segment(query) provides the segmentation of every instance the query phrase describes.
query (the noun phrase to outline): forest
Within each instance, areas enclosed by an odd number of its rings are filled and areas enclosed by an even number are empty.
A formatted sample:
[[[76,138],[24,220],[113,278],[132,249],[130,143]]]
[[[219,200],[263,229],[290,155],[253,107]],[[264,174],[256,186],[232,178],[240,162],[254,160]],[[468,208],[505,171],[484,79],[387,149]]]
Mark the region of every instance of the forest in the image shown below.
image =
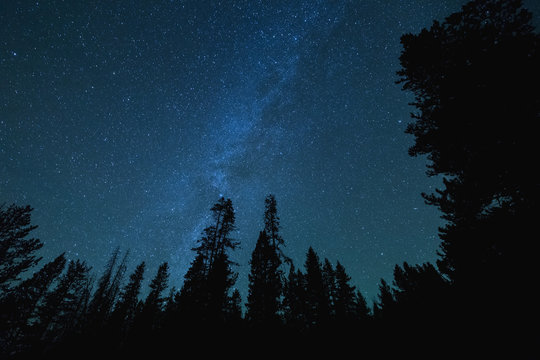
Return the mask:
[[[538,302],[534,284],[538,284],[535,226],[540,186],[538,177],[532,173],[538,161],[536,126],[540,116],[540,80],[539,37],[532,23],[533,15],[516,0],[472,0],[455,13],[416,34],[406,34],[401,37],[402,50],[396,82],[414,95],[412,121],[405,131],[415,138],[409,156],[427,156],[427,176],[441,176],[443,185],[433,193],[422,193],[427,204],[437,207],[446,223],[439,230],[440,244],[437,263],[396,264],[391,282],[381,278],[377,300],[369,305],[342,264],[323,259],[311,248],[307,249],[304,264],[294,264],[284,251],[286,239],[282,238],[276,196],[270,194],[265,198],[264,223],[251,256],[248,295],[244,300],[234,286],[237,276],[231,255],[239,244],[233,237],[236,213],[230,198],[219,198],[210,209],[212,222],[205,228],[193,250],[195,255],[186,274],[171,274],[167,262],[163,262],[155,274],[146,274],[144,261],[127,274],[128,253],[119,249],[110,254],[106,269],[95,269],[83,260],[67,260],[64,253],[44,264],[38,254],[44,243],[31,235],[38,225],[32,223],[30,204],[0,205],[0,358],[53,358],[95,356],[209,356],[213,351],[216,356],[309,355],[317,354],[392,357],[411,355],[430,358],[481,357],[539,358]],[[184,276],[181,289],[169,289],[170,276]],[[141,288],[145,278],[151,279],[148,291]]]

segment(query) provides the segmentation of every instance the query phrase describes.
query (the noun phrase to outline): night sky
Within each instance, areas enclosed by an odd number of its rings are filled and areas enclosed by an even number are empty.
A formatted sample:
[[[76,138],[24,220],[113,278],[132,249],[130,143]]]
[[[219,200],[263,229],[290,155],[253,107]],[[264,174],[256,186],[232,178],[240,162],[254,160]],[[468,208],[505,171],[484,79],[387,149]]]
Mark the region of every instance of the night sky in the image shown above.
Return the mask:
[[[410,158],[406,152],[414,139],[403,132],[410,119],[412,97],[396,84],[402,33],[415,33],[461,8],[465,1],[145,1],[2,1],[0,8],[0,203],[34,206],[33,222],[40,227],[33,233],[45,243],[43,254],[46,261],[66,250],[68,259],[85,259],[99,275],[114,248],[131,251],[128,273],[142,260],[148,261],[147,279],[153,277],[159,263],[167,260],[171,267],[170,284],[179,287],[194,255],[191,250],[204,227],[210,224],[210,207],[222,196],[233,199],[241,248],[233,253],[239,275],[237,286],[246,300],[250,256],[262,225],[265,195],[275,194],[287,253],[302,270],[309,245],[324,259],[340,261],[369,302],[375,298],[380,277],[390,279],[395,264],[434,261],[439,243],[437,227],[443,224],[436,208],[425,205],[420,192],[431,192],[441,180],[425,176],[426,158]]]

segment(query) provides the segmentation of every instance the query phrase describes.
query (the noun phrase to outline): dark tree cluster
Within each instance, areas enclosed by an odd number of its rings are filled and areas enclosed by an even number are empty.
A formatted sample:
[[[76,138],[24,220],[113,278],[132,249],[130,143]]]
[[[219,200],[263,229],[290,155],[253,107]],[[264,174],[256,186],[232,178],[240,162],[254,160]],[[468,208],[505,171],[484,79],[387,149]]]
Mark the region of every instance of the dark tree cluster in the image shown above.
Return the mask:
[[[236,354],[252,345],[252,356],[291,353],[292,349],[319,354],[324,350],[364,353],[374,351],[379,358],[405,354],[435,358],[537,358],[539,344],[536,255],[533,248],[540,183],[533,171],[537,156],[535,126],[539,123],[540,95],[539,37],[531,24],[532,16],[518,0],[473,0],[454,14],[415,35],[407,34],[401,37],[403,48],[399,84],[415,95],[413,119],[406,131],[416,139],[409,155],[428,155],[428,175],[442,177],[442,188],[424,196],[427,203],[438,207],[447,223],[440,230],[441,245],[437,263],[395,265],[392,282],[381,278],[377,300],[370,307],[341,263],[320,258],[313,248],[308,249],[302,270],[285,254],[275,196],[269,194],[265,201],[264,223],[251,256],[248,294],[244,305],[235,284],[238,275],[230,255],[240,244],[234,239],[235,213],[231,200],[222,198],[211,208],[212,222],[203,232],[194,250],[195,256],[179,289],[169,289],[170,272],[167,262],[161,263],[143,298],[144,261],[126,278],[128,255],[116,250],[98,278],[82,260],[67,260],[64,253],[38,268],[41,259],[36,255],[43,243],[32,237],[31,206],[0,206],[0,357],[49,356],[171,354],[176,357],[188,347],[199,357],[213,352]]]
[[[2,356],[76,356],[81,349],[94,355],[156,352],[168,350],[179,340],[200,344],[209,341],[222,345],[240,336],[255,342],[267,341],[266,336],[288,334],[302,337],[332,328],[336,330],[369,322],[370,311],[365,299],[351,284],[351,278],[339,262],[334,267],[327,258],[322,263],[312,247],[307,252],[304,272],[296,269],[292,261],[284,253],[275,196],[268,195],[264,214],[265,228],[261,231],[250,261],[249,290],[244,314],[240,293],[234,287],[238,274],[233,270],[235,263],[230,260],[230,252],[240,244],[230,236],[235,229],[235,213],[230,199],[221,198],[211,209],[213,223],[204,230],[194,250],[196,255],[184,277],[183,286],[178,290],[173,288],[167,293],[170,274],[167,261],[161,264],[151,282],[146,296],[141,298],[146,262],[139,263],[125,281],[129,251],[122,256],[119,248],[114,251],[101,275],[96,279],[87,264],[79,260],[67,261],[63,253],[24,279],[18,279],[28,267],[12,266],[30,258],[37,264],[34,254],[41,246],[40,240],[26,237],[36,227],[30,225],[31,208],[13,205],[0,211],[4,232],[1,240],[7,254],[17,252],[16,256],[5,256],[2,260],[5,269],[15,268],[2,284],[3,290],[0,300],[2,323],[0,330]],[[288,265],[288,277],[284,274]]]
[[[475,0],[468,3],[458,12],[415,35],[409,34],[402,37],[401,69],[398,74],[404,89],[412,92],[415,97],[413,104],[418,111],[411,115],[415,121],[409,124],[407,132],[415,137],[415,144],[408,150],[411,156],[426,155],[430,162],[428,175],[442,177],[443,187],[432,194],[422,194],[428,203],[438,207],[447,223],[440,230],[441,245],[437,267],[451,285],[452,291],[447,297],[447,316],[458,330],[477,342],[481,339],[487,347],[501,348],[510,344],[516,349],[530,348],[540,340],[539,332],[534,329],[539,319],[534,285],[537,281],[537,252],[533,251],[535,228],[540,189],[539,177],[534,172],[538,154],[536,143],[540,112],[540,68],[539,37],[532,24],[532,13],[523,8],[521,0]]]

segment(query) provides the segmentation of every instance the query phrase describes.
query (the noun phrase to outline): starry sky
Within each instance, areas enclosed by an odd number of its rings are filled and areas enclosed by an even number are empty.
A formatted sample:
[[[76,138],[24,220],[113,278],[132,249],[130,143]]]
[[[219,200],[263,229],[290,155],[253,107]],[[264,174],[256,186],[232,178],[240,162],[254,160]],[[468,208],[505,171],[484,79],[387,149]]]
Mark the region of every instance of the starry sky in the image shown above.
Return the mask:
[[[414,140],[404,132],[412,107],[407,104],[413,99],[396,84],[402,34],[418,32],[459,9],[466,1],[419,0],[415,1],[337,0],[277,1],[12,1],[2,1],[0,8],[0,203],[30,204],[34,209],[33,222],[39,226],[34,235],[44,241],[43,255],[47,260],[65,251],[68,258],[87,260],[99,274],[113,249],[130,250],[128,273],[142,260],[148,261],[147,278],[153,277],[160,262],[168,261],[171,267],[170,284],[179,287],[194,255],[191,250],[204,227],[210,225],[210,207],[222,196],[232,199],[237,216],[235,237],[242,246],[231,255],[239,264],[237,285],[245,300],[250,257],[263,221],[265,195],[275,194],[287,253],[301,269],[309,246],[333,263],[340,261],[369,301],[375,298],[380,277],[390,279],[395,263],[435,261],[438,246],[437,227],[443,224],[436,209],[424,204],[420,192],[432,192],[441,180],[425,176],[426,158],[409,158],[407,150]]]

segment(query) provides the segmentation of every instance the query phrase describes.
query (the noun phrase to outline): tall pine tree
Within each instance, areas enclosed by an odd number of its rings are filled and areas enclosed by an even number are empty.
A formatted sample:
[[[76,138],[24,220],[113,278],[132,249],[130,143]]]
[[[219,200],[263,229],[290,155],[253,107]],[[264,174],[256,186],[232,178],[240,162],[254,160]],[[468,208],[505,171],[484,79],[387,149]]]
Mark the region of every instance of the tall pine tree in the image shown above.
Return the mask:
[[[281,262],[285,262],[290,263],[291,259],[285,255],[282,248],[286,245],[280,233],[280,219],[277,212],[277,202],[274,195],[270,194],[265,199],[264,224],[265,228],[264,230],[268,238],[271,245],[277,253]]]
[[[308,310],[307,301],[307,296],[305,282],[305,277],[299,269],[295,269],[294,265],[291,262],[288,277],[284,284],[283,309],[284,315],[283,315],[285,324],[288,328],[300,331],[305,329],[307,325],[307,316]]]
[[[194,249],[196,256],[186,274],[184,283],[178,297],[179,311],[183,314],[184,318],[188,317],[193,321],[222,321],[226,316],[226,311],[231,296],[229,292],[236,280],[237,274],[233,272],[231,266],[235,264],[230,260],[228,252],[235,249],[239,244],[232,236],[235,226],[235,214],[231,199],[222,198],[211,208],[213,224],[203,229],[203,235]]]
[[[62,254],[45,265],[30,277],[23,281],[8,294],[2,301],[2,317],[0,325],[0,336],[2,347],[1,351],[7,353],[21,347],[27,337],[34,332],[30,331],[38,322],[37,316],[39,307],[46,295],[49,288],[62,272],[65,266],[66,260],[64,254]]]
[[[139,302],[139,297],[146,265],[144,261],[138,265],[130,276],[128,282],[122,290],[119,296],[119,299],[111,316],[111,326],[118,337],[123,338],[132,326],[136,315],[137,306]]]
[[[145,301],[142,309],[141,318],[145,328],[149,330],[155,329],[161,322],[161,317],[164,307],[165,297],[162,295],[168,286],[169,272],[169,267],[167,262],[163,262],[159,267],[155,277],[152,280],[149,286],[150,287],[150,291]]]
[[[350,284],[351,278],[347,273],[343,265],[338,260],[335,270],[335,297],[334,301],[335,317],[339,323],[350,323],[355,320],[357,307],[355,295],[355,287]]]
[[[122,260],[119,259],[120,253],[120,249],[116,248],[113,252],[106,266],[105,270],[99,280],[97,288],[93,295],[89,305],[88,314],[88,318],[89,331],[97,333],[103,327],[108,320],[117,298],[120,289],[121,281],[126,269],[126,264],[128,253],[126,253]]]
[[[89,281],[89,273],[91,269],[84,261],[76,260],[69,262],[66,273],[60,278],[56,286],[51,292],[47,293],[43,302],[38,310],[38,316],[39,322],[37,326],[41,335],[42,340],[53,343],[60,340],[67,334],[76,331],[83,313],[84,291]]]
[[[306,315],[308,328],[316,328],[327,325],[330,319],[330,310],[328,294],[325,287],[320,261],[318,256],[311,246],[306,254],[305,269],[306,302],[308,309]]]
[[[276,325],[279,321],[280,299],[282,287],[281,273],[279,270],[280,261],[277,253],[274,247],[270,242],[266,232],[260,232],[257,242],[250,261],[251,268],[249,276],[249,280],[247,308],[247,318],[249,322],[255,325],[265,324],[267,326]]]

